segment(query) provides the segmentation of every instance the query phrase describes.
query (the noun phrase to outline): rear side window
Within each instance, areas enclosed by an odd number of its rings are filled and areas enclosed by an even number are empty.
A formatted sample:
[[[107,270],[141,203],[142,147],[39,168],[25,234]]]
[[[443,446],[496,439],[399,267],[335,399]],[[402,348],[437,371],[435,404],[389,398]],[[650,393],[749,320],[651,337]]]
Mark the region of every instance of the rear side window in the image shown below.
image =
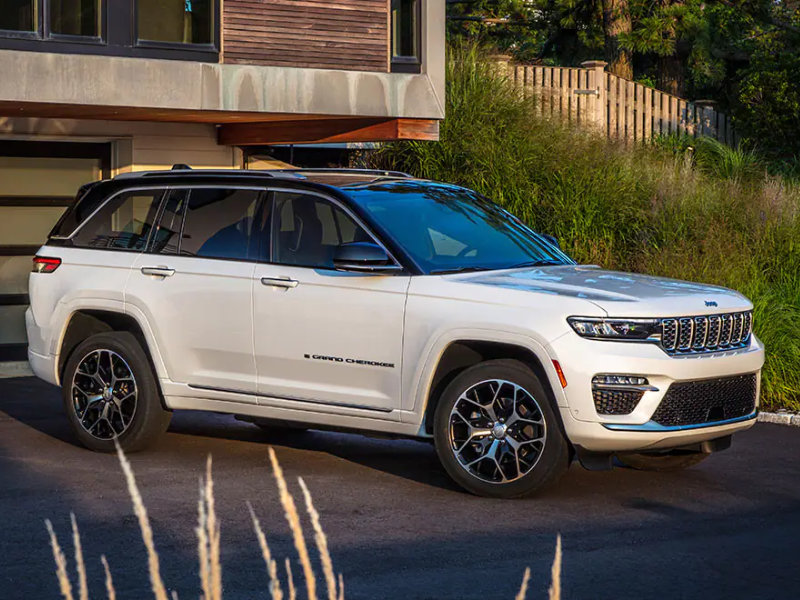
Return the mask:
[[[72,237],[73,246],[89,248],[108,248],[140,251],[144,250],[151,232],[160,201],[164,190],[156,189],[154,190],[134,190],[117,194],[97,211]]]
[[[258,190],[227,188],[198,188],[190,190],[189,194],[178,252],[182,255],[239,260],[256,260],[259,253],[259,238],[253,235],[254,228],[260,228],[257,223],[259,204],[262,192]]]

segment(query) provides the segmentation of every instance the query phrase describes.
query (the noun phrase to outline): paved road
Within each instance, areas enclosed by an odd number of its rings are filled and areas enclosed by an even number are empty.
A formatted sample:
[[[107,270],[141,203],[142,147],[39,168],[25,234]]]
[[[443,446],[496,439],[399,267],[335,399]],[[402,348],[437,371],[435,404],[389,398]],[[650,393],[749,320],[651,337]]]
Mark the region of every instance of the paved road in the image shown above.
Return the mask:
[[[736,438],[732,448],[681,474],[647,474],[624,469],[592,474],[574,465],[556,488],[535,499],[499,501],[474,498],[455,489],[438,465],[432,447],[419,442],[371,440],[360,436],[315,432],[269,438],[255,427],[217,414],[178,413],[164,442],[157,448],[131,457],[152,519],[166,583],[185,599],[198,597],[195,554],[196,489],[208,453],[213,455],[218,510],[222,520],[223,564],[226,599],[267,598],[264,573],[244,502],[252,500],[278,556],[291,555],[292,546],[267,463],[267,446],[272,443],[289,478],[305,477],[321,513],[337,569],[344,571],[348,599],[513,599],[526,564],[532,567],[532,598],[545,598],[556,533],[564,536],[564,597],[569,599],[726,598],[798,598],[800,594],[800,429],[762,424]],[[121,598],[149,598],[144,550],[116,458],[86,451],[75,444],[62,413],[57,390],[33,379],[0,380],[0,599],[58,598],[58,592],[43,519],[51,518],[69,551],[69,512],[74,510],[81,528],[94,598],[103,597],[100,553],[108,556]]]

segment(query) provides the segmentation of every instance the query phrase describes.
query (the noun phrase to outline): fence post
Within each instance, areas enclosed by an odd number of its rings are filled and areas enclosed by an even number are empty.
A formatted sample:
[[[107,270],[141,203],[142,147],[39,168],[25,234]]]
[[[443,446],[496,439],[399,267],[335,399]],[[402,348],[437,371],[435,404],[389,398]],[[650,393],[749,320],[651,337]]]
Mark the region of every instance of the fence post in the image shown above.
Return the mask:
[[[698,134],[718,138],[718,135],[716,119],[717,114],[715,108],[716,102],[713,100],[701,99],[694,102],[699,110],[701,123]]]
[[[594,98],[594,102],[586,103],[590,106],[594,106],[594,110],[590,112],[590,116],[589,120],[601,131],[607,133],[608,111],[608,100],[606,84],[605,69],[608,63],[604,61],[594,60],[581,62],[581,67],[589,69],[589,88],[598,91]]]

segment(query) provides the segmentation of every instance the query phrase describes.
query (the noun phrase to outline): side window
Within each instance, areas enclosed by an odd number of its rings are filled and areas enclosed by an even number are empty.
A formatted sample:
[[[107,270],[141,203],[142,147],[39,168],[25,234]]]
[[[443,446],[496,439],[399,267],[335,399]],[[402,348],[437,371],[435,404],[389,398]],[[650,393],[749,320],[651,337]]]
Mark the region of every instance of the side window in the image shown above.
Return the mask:
[[[141,251],[145,249],[164,190],[137,190],[119,194],[108,202],[80,228],[72,239],[75,246],[90,248],[109,248]]]
[[[331,202],[316,196],[277,191],[275,195],[275,227],[273,259],[275,263],[320,268],[332,269],[334,251],[339,245],[356,241],[371,241],[371,237],[340,208]]]
[[[255,259],[259,252],[258,244],[259,236],[252,236],[262,193],[258,190],[227,188],[199,188],[190,190],[187,204],[184,224],[178,251],[181,255],[242,260]]]

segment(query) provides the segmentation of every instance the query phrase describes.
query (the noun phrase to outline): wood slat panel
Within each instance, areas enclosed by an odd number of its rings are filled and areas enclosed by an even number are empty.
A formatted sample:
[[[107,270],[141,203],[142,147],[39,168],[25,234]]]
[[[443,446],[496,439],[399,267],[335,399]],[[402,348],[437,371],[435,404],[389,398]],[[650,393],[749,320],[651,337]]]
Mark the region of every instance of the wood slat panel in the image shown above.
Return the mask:
[[[226,0],[223,4],[223,62],[240,64],[270,65],[386,72],[389,68],[388,2],[384,0]]]

